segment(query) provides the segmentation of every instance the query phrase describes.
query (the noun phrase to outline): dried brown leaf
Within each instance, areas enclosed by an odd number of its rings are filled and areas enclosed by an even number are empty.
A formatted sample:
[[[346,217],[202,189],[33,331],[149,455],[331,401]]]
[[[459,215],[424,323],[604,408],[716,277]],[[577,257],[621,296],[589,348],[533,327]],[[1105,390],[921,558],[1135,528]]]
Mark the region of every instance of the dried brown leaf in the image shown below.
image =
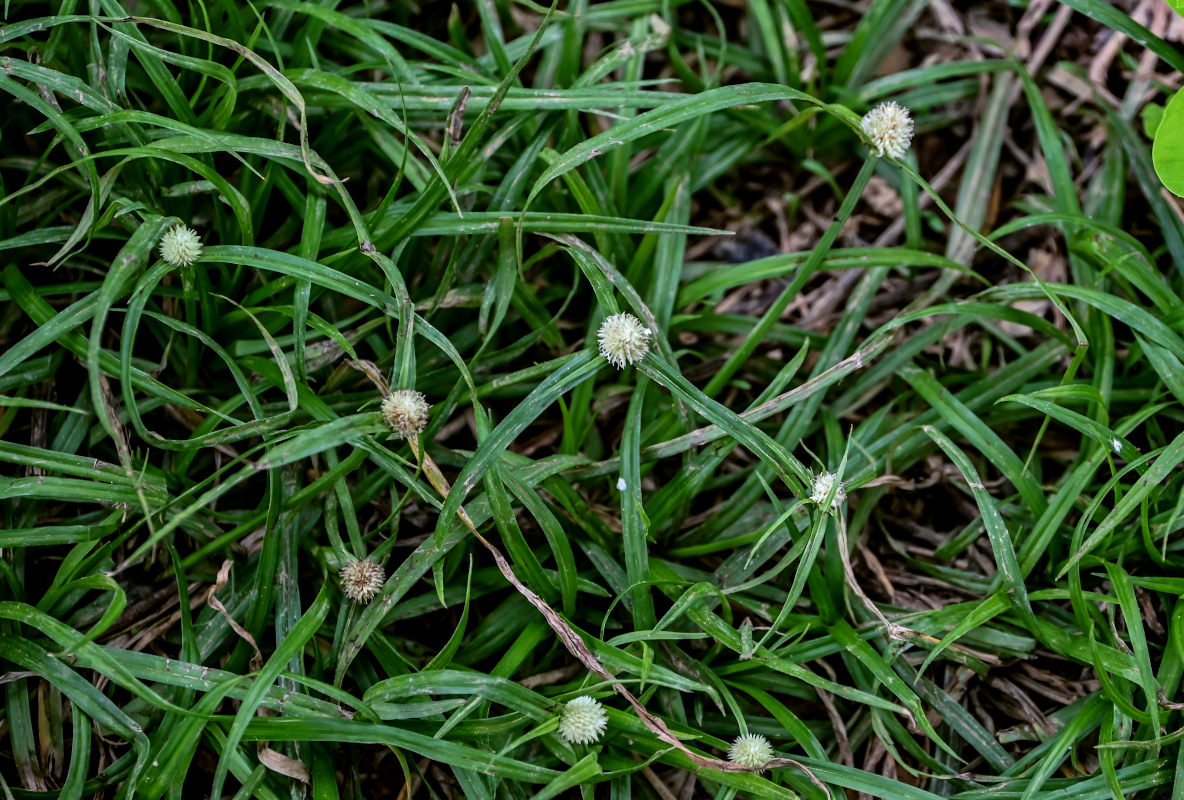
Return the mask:
[[[300,781],[307,784],[311,782],[311,775],[308,769],[302,761],[291,758],[268,747],[263,743],[259,743],[257,753],[260,763],[272,771]]]
[[[256,642],[252,635],[237,623],[215,594],[228,584],[230,570],[234,562],[228,559],[222,563],[218,573],[215,585],[209,589],[206,601],[208,605],[224,616],[230,626],[235,633],[249,643],[253,650],[250,667],[254,671],[259,671],[263,665],[263,658]]]

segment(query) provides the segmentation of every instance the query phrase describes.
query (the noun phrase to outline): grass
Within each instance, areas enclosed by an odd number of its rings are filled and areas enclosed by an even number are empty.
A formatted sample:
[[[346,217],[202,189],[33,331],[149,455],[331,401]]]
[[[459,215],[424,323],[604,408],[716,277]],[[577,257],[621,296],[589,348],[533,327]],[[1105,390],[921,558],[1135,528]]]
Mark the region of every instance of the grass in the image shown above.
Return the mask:
[[[1164,19],[1099,1],[932,6],[921,0],[701,4],[652,0],[357,4],[70,1],[6,4],[0,42],[0,444],[0,659],[4,664],[0,770],[6,798],[165,797],[699,798],[1183,798],[1184,546],[1184,228],[1180,202],[1159,187],[1139,113],[1172,95],[1184,54]],[[912,108],[918,133],[905,160],[870,156],[859,115],[886,98]],[[648,356],[619,372],[596,353],[600,321],[626,311],[655,332]],[[562,703],[588,693],[605,704],[608,732],[594,745],[569,745],[557,732]],[[433,405],[426,431],[407,440],[389,433],[378,402],[397,387],[422,391]],[[388,579],[369,605],[344,597],[337,572],[359,557],[383,563]],[[176,267],[157,256],[159,238],[177,223],[195,227],[205,246],[197,263]],[[743,732],[767,736],[777,756],[763,772],[726,764],[728,745]],[[822,472],[841,480],[811,500]]]

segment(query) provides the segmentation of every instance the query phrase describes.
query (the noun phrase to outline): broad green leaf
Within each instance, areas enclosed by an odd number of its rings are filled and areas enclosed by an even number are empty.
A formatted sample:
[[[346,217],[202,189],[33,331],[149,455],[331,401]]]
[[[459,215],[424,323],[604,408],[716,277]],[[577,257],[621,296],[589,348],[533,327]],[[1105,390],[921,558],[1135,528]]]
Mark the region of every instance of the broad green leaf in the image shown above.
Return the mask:
[[[1156,128],[1152,150],[1153,165],[1158,176],[1165,186],[1176,195],[1184,197],[1184,89],[1180,89],[1169,101]]]

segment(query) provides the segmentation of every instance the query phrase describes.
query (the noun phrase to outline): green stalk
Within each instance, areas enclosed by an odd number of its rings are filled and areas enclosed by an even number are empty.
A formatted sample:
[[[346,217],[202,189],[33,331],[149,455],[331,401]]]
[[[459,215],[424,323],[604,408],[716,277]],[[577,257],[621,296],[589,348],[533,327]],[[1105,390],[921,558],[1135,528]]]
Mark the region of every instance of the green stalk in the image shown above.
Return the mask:
[[[879,157],[871,155],[864,163],[851,188],[844,199],[837,215],[794,278],[774,303],[765,313],[746,338],[704,389],[704,393],[710,397],[717,395],[742,365],[746,363],[757,347],[761,343],[788,306],[821,264],[843,226],[850,217],[878,163]]]

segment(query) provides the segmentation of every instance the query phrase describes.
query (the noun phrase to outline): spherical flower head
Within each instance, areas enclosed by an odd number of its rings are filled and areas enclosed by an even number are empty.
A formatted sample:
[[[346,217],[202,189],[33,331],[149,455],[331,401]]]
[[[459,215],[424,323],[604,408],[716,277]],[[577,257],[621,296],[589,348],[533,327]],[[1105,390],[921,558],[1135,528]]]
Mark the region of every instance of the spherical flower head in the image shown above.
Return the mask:
[[[653,331],[643,326],[638,318],[628,313],[619,313],[606,318],[599,328],[598,337],[600,355],[619,369],[641,360],[649,350],[649,340]]]
[[[402,389],[393,392],[382,400],[381,409],[384,419],[394,432],[404,437],[416,435],[423,431],[427,424],[430,406],[422,393],[408,389]]]
[[[607,728],[607,715],[600,702],[590,696],[579,696],[566,703],[560,713],[558,733],[568,744],[589,744],[598,740]]]
[[[747,767],[762,769],[774,756],[773,749],[768,740],[760,734],[749,733],[737,737],[730,747],[728,753],[729,760],[735,764]]]
[[[812,493],[810,498],[813,503],[822,506],[834,488],[834,495],[830,503],[829,509],[837,509],[846,500],[846,494],[841,484],[836,487],[838,476],[832,473],[823,472],[815,477]]]
[[[907,152],[913,135],[914,126],[909,110],[903,106],[893,101],[888,101],[878,105],[864,115],[861,121],[862,130],[869,137],[879,156],[888,155],[901,160]]]
[[[340,569],[340,578],[345,595],[351,600],[363,604],[368,604],[381,589],[385,581],[385,572],[382,566],[375,562],[367,560],[351,560]]]
[[[195,262],[202,252],[202,246],[200,237],[196,231],[184,225],[176,225],[163,235],[159,244],[159,251],[162,259],[174,267],[187,266]]]

